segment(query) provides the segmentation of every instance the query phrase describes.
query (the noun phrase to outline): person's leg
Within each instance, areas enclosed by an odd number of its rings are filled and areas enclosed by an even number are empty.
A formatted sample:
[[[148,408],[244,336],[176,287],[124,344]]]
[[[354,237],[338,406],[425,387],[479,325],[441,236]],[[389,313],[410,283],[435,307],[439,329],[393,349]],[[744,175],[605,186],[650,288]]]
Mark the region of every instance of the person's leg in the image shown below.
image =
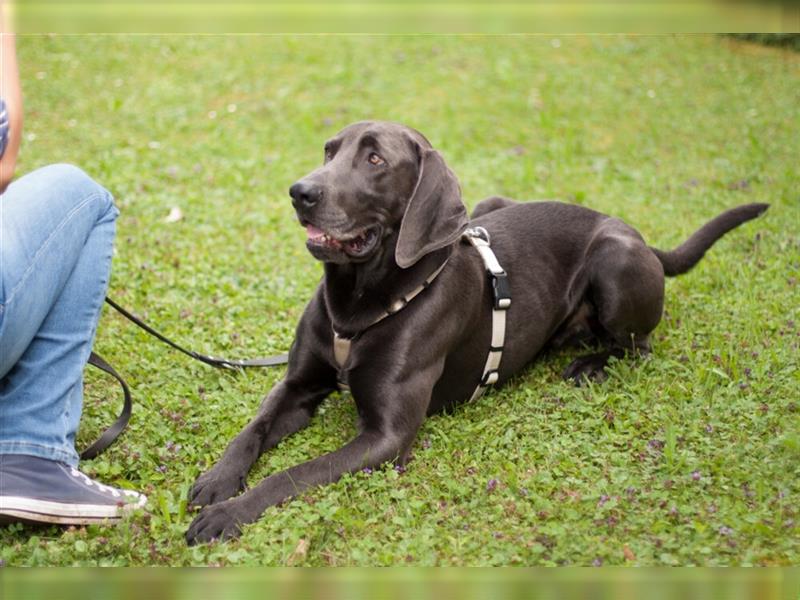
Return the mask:
[[[54,165],[37,170],[12,184],[0,198],[0,516],[58,523],[85,523],[119,516],[119,507],[132,500],[141,506],[145,497],[97,484],[75,469],[79,460],[73,444],[82,409],[83,370],[88,359],[109,277],[117,212],[110,194],[77,168],[66,165]]]
[[[0,454],[25,454],[77,465],[78,457],[74,447],[74,435],[80,416],[82,400],[82,374],[90,352],[99,313],[108,283],[117,212],[109,193],[77,168],[66,165],[53,165],[33,172],[9,186],[0,202],[0,377]]]

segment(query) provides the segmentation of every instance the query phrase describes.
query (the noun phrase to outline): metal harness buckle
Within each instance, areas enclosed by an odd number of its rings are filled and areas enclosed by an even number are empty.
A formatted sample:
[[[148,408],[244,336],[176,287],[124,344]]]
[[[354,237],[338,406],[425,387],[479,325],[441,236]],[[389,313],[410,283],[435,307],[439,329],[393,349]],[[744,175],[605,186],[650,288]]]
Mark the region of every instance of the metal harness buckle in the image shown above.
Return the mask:
[[[494,303],[494,308],[497,310],[506,310],[510,307],[511,303],[510,287],[508,282],[508,278],[506,272],[498,273],[489,273],[492,281],[492,287]]]
[[[484,375],[481,381],[480,386],[485,387],[496,383],[499,378],[499,371],[496,369],[492,369],[494,370],[487,371]]]

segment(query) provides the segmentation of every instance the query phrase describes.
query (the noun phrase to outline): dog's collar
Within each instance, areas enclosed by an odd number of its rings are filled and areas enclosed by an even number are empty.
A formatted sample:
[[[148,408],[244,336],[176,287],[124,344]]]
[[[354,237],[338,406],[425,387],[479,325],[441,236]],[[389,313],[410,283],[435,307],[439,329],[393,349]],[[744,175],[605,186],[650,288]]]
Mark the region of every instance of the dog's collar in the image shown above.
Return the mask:
[[[428,276],[422,284],[407,294],[394,301],[388,306],[384,312],[363,329],[350,337],[341,336],[334,328],[333,333],[333,341],[334,357],[339,368],[339,372],[337,378],[340,389],[349,389],[343,374],[344,367],[350,353],[352,341],[361,335],[367,330],[388,317],[393,315],[405,308],[411,301],[431,285],[431,284],[443,270],[449,260],[449,256],[441,265]]]

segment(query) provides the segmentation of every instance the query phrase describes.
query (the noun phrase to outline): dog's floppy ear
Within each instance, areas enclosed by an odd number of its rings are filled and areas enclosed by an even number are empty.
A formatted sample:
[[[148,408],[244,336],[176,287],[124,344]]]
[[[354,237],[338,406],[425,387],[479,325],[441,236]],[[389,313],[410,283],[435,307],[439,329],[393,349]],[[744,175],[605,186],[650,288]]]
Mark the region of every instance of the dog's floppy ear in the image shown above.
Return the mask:
[[[458,240],[468,223],[468,219],[466,209],[461,199],[459,184],[455,176],[447,166],[439,153],[431,149],[423,149],[421,158],[419,178],[402,220],[395,255],[396,263],[402,268],[408,268],[432,251],[448,246]]]

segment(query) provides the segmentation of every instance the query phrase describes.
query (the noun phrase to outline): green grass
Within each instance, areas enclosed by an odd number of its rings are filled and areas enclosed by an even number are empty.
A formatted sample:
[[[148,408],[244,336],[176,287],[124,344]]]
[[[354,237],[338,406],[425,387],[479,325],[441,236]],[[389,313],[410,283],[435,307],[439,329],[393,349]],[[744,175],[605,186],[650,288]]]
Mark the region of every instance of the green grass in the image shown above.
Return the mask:
[[[493,193],[521,199],[555,198],[575,202],[624,218],[656,246],[670,248],[723,209],[755,200],[773,205],[765,217],[730,234],[687,276],[667,281],[665,318],[654,333],[654,353],[645,360],[615,362],[608,382],[577,390],[558,377],[575,353],[547,356],[508,385],[449,415],[430,418],[420,430],[408,470],[353,474],[265,513],[238,541],[187,548],[182,536],[190,521],[184,498],[193,479],[216,460],[281,375],[281,369],[231,374],[183,358],[108,310],[101,319],[96,348],[126,375],[136,400],[132,423],[115,447],[82,468],[105,482],[146,491],[149,509],[112,528],[6,527],[0,530],[0,559],[8,565],[592,565],[790,565],[800,558],[800,310],[799,54],[722,37],[420,36],[371,37],[283,36],[28,36],[18,42],[27,109],[20,173],[60,160],[78,164],[113,191],[121,210],[110,295],[169,335],[198,350],[242,358],[288,349],[296,323],[322,272],[308,253],[288,200],[288,185],[321,162],[323,141],[351,121],[374,118],[402,121],[425,132],[459,177],[468,206]],[[337,394],[324,404],[309,427],[260,459],[250,481],[338,447],[355,433],[352,400]],[[89,370],[80,442],[84,445],[115,417],[117,391],[112,383]],[[175,205],[185,214],[177,224],[163,220]],[[295,552],[301,538],[308,543],[306,554]]]

